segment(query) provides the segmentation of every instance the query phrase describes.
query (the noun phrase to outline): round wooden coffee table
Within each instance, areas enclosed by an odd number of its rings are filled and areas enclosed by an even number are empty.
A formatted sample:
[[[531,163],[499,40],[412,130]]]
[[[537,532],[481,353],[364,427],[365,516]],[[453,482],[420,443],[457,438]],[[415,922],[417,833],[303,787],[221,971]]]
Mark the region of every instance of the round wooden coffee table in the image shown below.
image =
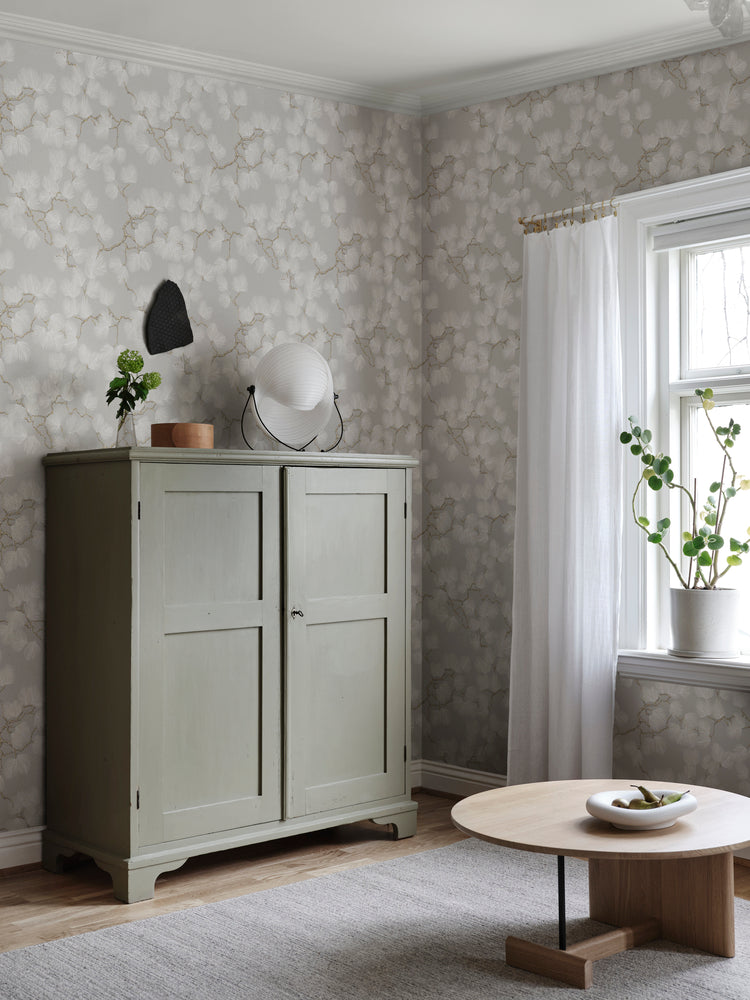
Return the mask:
[[[506,963],[583,988],[591,986],[593,961],[660,937],[724,957],[734,956],[734,884],[733,851],[750,844],[750,799],[734,793],[660,780],[585,779],[510,786],[472,795],[453,806],[452,819],[459,830],[482,840],[520,850],[558,855],[560,900],[560,949],[554,949],[510,936],[506,941]],[[606,790],[630,790],[633,784],[693,792],[699,808],[677,820],[672,828],[650,831],[622,831],[587,814],[585,804],[589,795]],[[564,857],[588,859],[590,917],[618,929],[566,948],[564,928]]]

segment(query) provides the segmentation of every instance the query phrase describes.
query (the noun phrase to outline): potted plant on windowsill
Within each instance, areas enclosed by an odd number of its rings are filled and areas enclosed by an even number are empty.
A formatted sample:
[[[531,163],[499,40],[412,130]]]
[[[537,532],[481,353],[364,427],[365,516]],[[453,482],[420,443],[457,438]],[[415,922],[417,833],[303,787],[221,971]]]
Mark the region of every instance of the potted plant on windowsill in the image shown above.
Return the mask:
[[[709,412],[714,406],[713,389],[696,389],[705,416],[722,455],[720,477],[711,483],[706,501],[699,507],[695,480],[692,489],[675,481],[671,457],[653,450],[651,431],[640,426],[636,418],[629,417],[630,429],[621,433],[620,440],[642,464],[641,474],[632,497],[631,508],[634,521],[650,543],[659,547],[678,578],[680,586],[671,589],[672,653],[681,656],[727,658],[739,655],[738,638],[739,596],[737,591],[719,585],[731,568],[741,565],[743,555],[750,551],[750,528],[745,539],[727,538],[723,532],[728,504],[742,491],[750,489],[750,479],[742,477],[735,468],[731,453],[741,429],[733,419],[722,425],[715,425]],[[686,499],[691,519],[691,530],[684,531],[682,537],[682,554],[689,560],[686,574],[664,542],[672,522],[665,516],[652,525],[648,517],[638,513],[639,494],[646,486],[656,493],[664,488],[679,490]]]

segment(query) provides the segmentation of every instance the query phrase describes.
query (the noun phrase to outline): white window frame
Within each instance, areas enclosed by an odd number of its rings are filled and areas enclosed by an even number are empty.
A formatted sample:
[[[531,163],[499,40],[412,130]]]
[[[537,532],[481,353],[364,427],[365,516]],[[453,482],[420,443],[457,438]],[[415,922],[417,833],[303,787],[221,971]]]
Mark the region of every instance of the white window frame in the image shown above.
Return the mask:
[[[670,422],[676,415],[669,412],[669,399],[661,395],[659,372],[670,372],[669,338],[681,336],[673,321],[680,309],[665,309],[658,293],[659,268],[669,268],[671,255],[649,252],[654,227],[717,213],[742,210],[750,207],[750,168],[742,169],[655,188],[621,197],[618,209],[620,232],[620,282],[625,414],[634,414],[650,426],[656,442],[669,440]],[[661,651],[655,621],[667,621],[668,586],[657,560],[665,561],[654,546],[647,546],[630,515],[630,499],[634,485],[632,465],[624,454],[625,503],[623,523],[623,568],[621,592],[619,672],[638,677],[652,677],[689,683],[718,683],[717,670],[746,684],[745,671],[750,678],[750,659],[723,661],[685,661]],[[656,615],[647,616],[646,608],[656,608]]]

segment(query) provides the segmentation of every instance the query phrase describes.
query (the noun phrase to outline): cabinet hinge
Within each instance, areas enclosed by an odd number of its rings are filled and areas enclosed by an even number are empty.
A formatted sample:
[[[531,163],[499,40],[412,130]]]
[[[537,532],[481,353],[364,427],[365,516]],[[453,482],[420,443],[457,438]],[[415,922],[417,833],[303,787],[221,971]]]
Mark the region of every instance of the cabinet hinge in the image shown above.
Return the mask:
[[[139,809],[140,807],[140,791],[141,790],[137,789],[136,796],[136,808]]]
[[[138,501],[137,508],[137,519],[140,520],[141,518],[141,503],[142,502]]]
[[[408,746],[404,745],[403,752],[403,757],[405,763],[407,760],[407,747]]]
[[[407,516],[407,502],[404,502],[404,517],[406,520]]]

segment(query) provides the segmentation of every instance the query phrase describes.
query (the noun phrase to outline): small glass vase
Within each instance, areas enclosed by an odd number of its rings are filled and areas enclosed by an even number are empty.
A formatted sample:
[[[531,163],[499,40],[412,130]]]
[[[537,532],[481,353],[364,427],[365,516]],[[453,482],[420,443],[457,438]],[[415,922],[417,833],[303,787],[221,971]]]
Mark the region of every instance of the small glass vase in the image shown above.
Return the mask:
[[[137,446],[137,441],[134,414],[129,412],[118,420],[115,447],[120,448],[132,448]]]

